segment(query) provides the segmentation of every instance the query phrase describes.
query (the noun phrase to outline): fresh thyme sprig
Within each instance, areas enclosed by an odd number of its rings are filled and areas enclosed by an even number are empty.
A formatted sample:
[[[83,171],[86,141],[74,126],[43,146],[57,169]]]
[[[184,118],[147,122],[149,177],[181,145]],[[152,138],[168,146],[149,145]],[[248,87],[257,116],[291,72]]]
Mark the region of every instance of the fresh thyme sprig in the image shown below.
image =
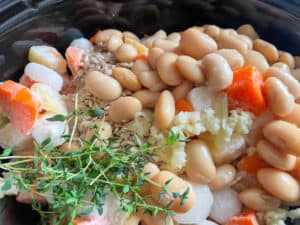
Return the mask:
[[[101,215],[103,211],[103,206],[107,193],[110,192],[119,200],[120,206],[119,210],[125,211],[128,216],[141,210],[152,215],[163,213],[168,217],[173,215],[173,211],[170,208],[172,202],[166,207],[153,205],[148,203],[149,196],[141,196],[140,191],[143,184],[151,182],[154,185],[158,185],[147,178],[147,174],[144,174],[143,169],[147,162],[152,161],[151,153],[156,149],[164,146],[149,147],[135,135],[136,146],[129,146],[120,149],[115,147],[116,137],[105,140],[100,139],[101,129],[98,128],[91,140],[81,140],[82,146],[70,152],[65,152],[52,146],[50,139],[46,139],[40,146],[36,145],[34,156],[8,156],[13,152],[11,148],[5,149],[0,158],[0,160],[14,159],[12,161],[0,163],[0,168],[9,173],[2,189],[7,190],[11,187],[13,183],[17,184],[21,191],[27,191],[31,193],[33,198],[33,202],[32,206],[41,216],[43,224],[49,224],[50,218],[56,217],[55,225],[59,225],[62,220],[67,219],[71,225],[76,216],[85,215],[90,213],[95,207]],[[87,112],[80,110],[76,107],[74,111],[68,115],[57,115],[47,120],[53,121],[62,121],[74,119],[81,115],[85,116],[102,117],[105,112],[101,109],[92,109]],[[186,141],[171,130],[166,145],[171,145],[178,141]],[[35,200],[36,194],[46,198],[49,202],[47,210],[42,204]],[[189,190],[182,194],[176,193],[172,193],[174,199],[179,196],[183,205]],[[168,186],[168,182],[162,188],[162,190],[169,193]],[[67,137],[69,142],[72,143],[73,138]],[[75,125],[72,130],[76,129]]]

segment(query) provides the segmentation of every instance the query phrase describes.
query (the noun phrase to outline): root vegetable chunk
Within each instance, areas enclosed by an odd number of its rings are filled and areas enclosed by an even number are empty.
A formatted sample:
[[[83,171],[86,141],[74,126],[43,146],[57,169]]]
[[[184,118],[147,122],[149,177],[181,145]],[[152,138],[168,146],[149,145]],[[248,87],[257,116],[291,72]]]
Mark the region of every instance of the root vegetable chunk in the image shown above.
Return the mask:
[[[37,119],[39,111],[39,106],[40,106],[39,102],[31,92],[30,90],[22,85],[15,82],[9,80],[0,85],[0,106],[5,115],[10,119],[14,128],[19,132],[26,135],[31,133]]]

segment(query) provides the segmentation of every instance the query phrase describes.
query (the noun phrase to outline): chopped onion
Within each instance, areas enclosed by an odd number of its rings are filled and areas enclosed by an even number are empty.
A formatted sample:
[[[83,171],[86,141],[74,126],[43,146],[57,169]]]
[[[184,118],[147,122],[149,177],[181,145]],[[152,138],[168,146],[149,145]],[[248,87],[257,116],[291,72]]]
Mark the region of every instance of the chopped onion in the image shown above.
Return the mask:
[[[62,138],[62,135],[68,134],[69,131],[68,126],[66,121],[49,121],[46,119],[53,116],[47,116],[38,120],[32,132],[32,136],[37,143],[40,144],[48,138],[50,138],[51,142],[54,146],[58,146],[64,143],[66,139]]]
[[[174,218],[178,223],[183,224],[201,224],[208,216],[210,212],[213,202],[213,196],[208,186],[206,185],[202,185],[194,183],[191,183],[192,187],[195,192],[196,196],[196,200],[194,206],[188,212],[184,213],[179,213],[175,214]]]
[[[41,83],[46,84],[53,88],[54,90],[59,91],[62,89],[63,85],[63,80],[61,76],[55,71],[43,65],[36,63],[31,62],[27,64],[24,70],[24,75],[21,77],[20,82],[26,86],[31,86],[32,83]]]
[[[238,197],[238,193],[234,190],[230,188],[229,188],[224,189],[219,191],[215,191],[213,194],[214,200],[211,210],[210,215],[209,215],[211,218],[219,223],[224,224],[232,217],[238,215],[241,211],[242,207],[242,203],[240,201]]]
[[[201,87],[197,87],[192,89],[188,94],[187,99],[190,103],[195,111],[204,111],[204,110],[209,108],[212,107],[213,104],[215,100],[216,94],[208,89],[208,87],[202,86]]]

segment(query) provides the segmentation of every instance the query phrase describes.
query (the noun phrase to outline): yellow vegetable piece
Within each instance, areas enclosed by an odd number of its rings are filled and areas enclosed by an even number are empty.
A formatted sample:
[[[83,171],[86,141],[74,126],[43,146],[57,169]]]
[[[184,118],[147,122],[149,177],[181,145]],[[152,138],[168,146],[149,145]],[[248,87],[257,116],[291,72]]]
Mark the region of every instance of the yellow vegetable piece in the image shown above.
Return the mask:
[[[140,54],[147,54],[148,52],[148,48],[144,45],[136,40],[129,38],[125,37],[124,39],[124,43],[125,43],[129,44],[133,46],[137,49],[139,55]]]
[[[67,70],[67,65],[65,60],[61,54],[54,48],[49,46],[45,46],[41,45],[42,46],[32,46],[29,51],[28,59],[31,63],[32,62],[38,63],[43,65],[54,70],[60,74],[65,74]]]
[[[31,90],[40,100],[42,109],[43,109],[49,113],[54,114],[62,114],[66,115],[67,113],[67,109],[65,104],[60,94],[47,85],[45,84],[40,83],[36,83],[32,85]]]

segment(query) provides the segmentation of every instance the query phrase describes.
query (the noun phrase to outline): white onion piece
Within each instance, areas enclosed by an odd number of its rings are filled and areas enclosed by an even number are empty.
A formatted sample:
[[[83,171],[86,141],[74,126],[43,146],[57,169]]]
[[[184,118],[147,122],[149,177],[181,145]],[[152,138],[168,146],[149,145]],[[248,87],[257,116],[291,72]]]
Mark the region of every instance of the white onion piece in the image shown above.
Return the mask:
[[[208,220],[204,220],[202,223],[198,224],[195,225],[219,225],[216,223]]]
[[[99,211],[94,208],[94,209],[90,214],[82,217],[89,219],[90,220],[86,223],[88,224],[103,225],[117,225],[124,224],[126,219],[126,212],[122,211],[117,212],[118,207],[119,209],[120,204],[119,200],[110,192],[109,191],[106,195],[105,200],[103,206],[103,212],[100,216]],[[82,208],[79,211],[83,210],[90,207],[90,205],[87,206]]]
[[[28,86],[28,79],[35,83],[42,83],[46,84],[54,89],[54,90],[59,91],[62,89],[63,85],[63,80],[61,76],[55,71],[47,67],[37,63],[32,63],[27,64],[24,71],[24,75],[21,77],[20,82],[25,85]]]
[[[192,106],[195,111],[202,111],[212,106],[213,103],[215,99],[216,95],[215,93],[208,89],[208,87],[202,86],[200,87],[193,88],[189,93],[188,92],[187,99]]]
[[[42,118],[37,121],[35,127],[34,127],[32,132],[32,136],[38,144],[40,144],[48,138],[51,138],[51,142],[54,146],[58,146],[63,144],[66,140],[61,136],[69,133],[69,130],[66,121],[49,121],[46,119],[53,116],[52,114],[51,116],[47,116]]]
[[[175,221],[181,224],[201,224],[208,216],[210,212],[213,202],[213,196],[208,186],[206,185],[202,185],[194,183],[191,183],[191,184],[196,196],[196,200],[194,206],[188,212],[184,213],[176,213],[174,217]]]
[[[88,52],[93,50],[93,46],[89,40],[85,38],[78,38],[80,39],[76,39],[71,42],[70,46],[72,46],[80,48],[86,51],[87,52]]]
[[[211,210],[210,215],[209,215],[212,219],[221,224],[226,224],[227,221],[232,217],[238,215],[241,211],[242,207],[242,203],[240,201],[238,197],[238,193],[234,190],[230,188],[226,188],[224,189],[219,191],[215,191],[213,194],[214,200]]]

